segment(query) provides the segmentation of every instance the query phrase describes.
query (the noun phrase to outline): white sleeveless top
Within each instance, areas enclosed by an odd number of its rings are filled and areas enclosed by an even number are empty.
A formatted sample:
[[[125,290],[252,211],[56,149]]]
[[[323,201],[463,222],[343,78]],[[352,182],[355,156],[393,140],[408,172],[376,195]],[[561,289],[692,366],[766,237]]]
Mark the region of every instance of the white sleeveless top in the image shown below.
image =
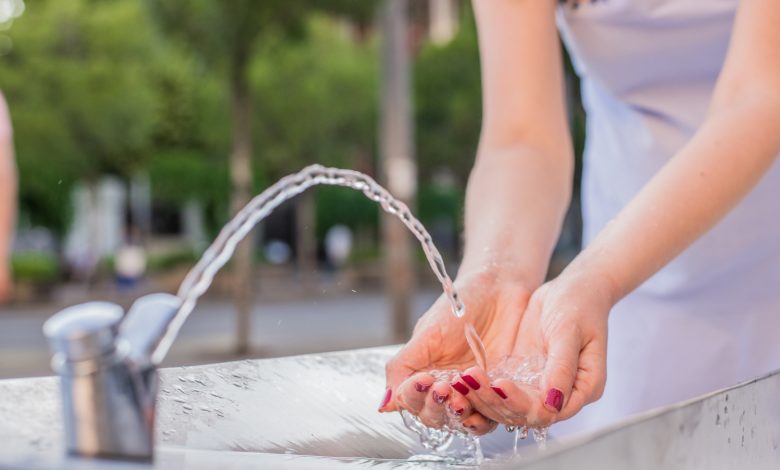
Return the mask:
[[[750,195],[712,230],[615,307],[610,318],[607,389],[602,399],[566,424],[555,425],[560,433],[600,426],[639,411],[693,397],[780,368],[780,164],[776,163]],[[704,119],[728,46],[738,0],[601,0],[582,3],[576,10],[567,5],[559,7],[558,26],[582,81],[583,101],[588,115],[582,191],[585,242],[590,241],[694,134]]]

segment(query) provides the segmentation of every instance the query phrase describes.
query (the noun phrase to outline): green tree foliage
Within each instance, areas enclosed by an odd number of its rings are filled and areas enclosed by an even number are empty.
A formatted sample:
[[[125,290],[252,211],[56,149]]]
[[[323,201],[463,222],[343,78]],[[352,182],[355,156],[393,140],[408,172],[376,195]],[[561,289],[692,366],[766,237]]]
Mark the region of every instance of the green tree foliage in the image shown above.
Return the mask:
[[[377,104],[377,67],[374,44],[355,42],[349,33],[332,20],[322,16],[315,16],[306,25],[307,41],[288,43],[280,42],[268,47],[263,55],[257,57],[251,68],[251,81],[256,109],[261,110],[254,116],[254,134],[258,143],[256,166],[261,180],[275,179],[308,164],[315,163],[340,166],[363,167],[370,166],[375,143]]]
[[[481,108],[479,54],[473,17],[469,10],[465,10],[458,35],[450,42],[443,46],[428,44],[423,48],[415,65],[414,87],[416,138],[420,178],[423,183],[428,182],[437,169],[446,168],[456,175],[458,185],[464,186],[475,157],[481,124]]]
[[[70,187],[77,178],[91,180],[104,173],[126,174],[142,166],[157,120],[154,89],[150,80],[150,66],[154,63],[155,41],[144,9],[135,2],[96,2],[84,0],[55,1],[43,0],[28,3],[25,14],[14,23],[9,35],[13,44],[11,51],[0,59],[0,87],[7,96],[14,121],[23,213],[35,223],[40,223],[61,231],[66,226]]]

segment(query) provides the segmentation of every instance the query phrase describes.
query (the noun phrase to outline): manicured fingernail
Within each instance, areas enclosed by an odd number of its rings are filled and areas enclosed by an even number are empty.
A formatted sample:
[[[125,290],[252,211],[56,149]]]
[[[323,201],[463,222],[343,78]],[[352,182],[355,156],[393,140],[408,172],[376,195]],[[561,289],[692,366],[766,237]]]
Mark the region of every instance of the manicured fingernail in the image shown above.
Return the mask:
[[[384,397],[379,407],[379,411],[380,411],[390,402],[392,395],[392,389],[388,388]]]
[[[439,394],[434,390],[432,395],[435,402],[441,404],[443,403],[447,400],[448,396],[447,394],[441,395]]]
[[[416,391],[421,392],[425,392],[429,390],[431,386],[431,384],[425,384],[418,382],[417,381],[414,385]]]
[[[459,417],[460,415],[461,417],[464,412],[464,408],[461,408],[456,410],[451,407],[448,406],[449,411],[454,415]]]
[[[547,396],[544,404],[555,409],[559,412],[561,411],[563,404],[563,394],[558,388],[552,388],[548,390]]]
[[[461,378],[466,384],[470,387],[475,390],[477,390],[481,387],[478,381],[471,376],[469,375],[462,375]]]
[[[454,389],[464,396],[468,394],[470,390],[467,386],[462,383],[458,381],[450,385],[454,388]]]
[[[491,389],[498,395],[503,399],[507,399],[508,397],[504,391],[499,387],[493,386],[491,386]]]

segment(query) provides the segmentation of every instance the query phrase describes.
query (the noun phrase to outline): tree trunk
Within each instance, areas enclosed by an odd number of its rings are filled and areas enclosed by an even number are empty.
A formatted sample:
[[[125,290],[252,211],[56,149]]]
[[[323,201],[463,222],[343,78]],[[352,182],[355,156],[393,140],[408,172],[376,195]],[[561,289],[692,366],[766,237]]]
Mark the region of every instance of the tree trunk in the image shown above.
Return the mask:
[[[251,168],[252,140],[250,116],[251,112],[250,94],[247,79],[247,58],[240,56],[234,59],[231,73],[231,103],[233,146],[230,161],[230,169],[232,189],[231,202],[231,212],[235,214],[250,201],[251,194],[252,173]],[[252,236],[250,235],[238,245],[232,261],[232,270],[234,285],[234,302],[236,310],[236,338],[235,353],[246,354],[250,347],[250,324],[252,301],[251,296],[253,277],[253,258],[254,254]]]
[[[416,164],[413,153],[409,48],[407,22],[408,0],[384,0],[380,18],[382,71],[381,78],[380,154],[382,162],[383,180],[388,190],[395,196],[411,206],[416,194]],[[410,306],[414,283],[413,259],[411,235],[395,216],[384,214],[383,219],[383,237],[385,249],[385,281],[391,307],[393,334],[396,340],[405,340],[410,330]]]
[[[317,268],[317,249],[315,233],[315,204],[314,193],[311,189],[299,195],[296,201],[295,219],[296,241],[296,255],[300,281],[306,291],[312,288],[316,276]]]

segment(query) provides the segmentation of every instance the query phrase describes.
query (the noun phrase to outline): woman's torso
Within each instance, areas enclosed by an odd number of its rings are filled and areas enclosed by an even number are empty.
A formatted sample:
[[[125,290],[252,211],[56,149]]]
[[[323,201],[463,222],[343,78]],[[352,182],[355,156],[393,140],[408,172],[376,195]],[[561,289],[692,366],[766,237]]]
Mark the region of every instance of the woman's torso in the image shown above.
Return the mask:
[[[780,368],[780,353],[775,334],[780,326],[780,165],[776,164],[760,183],[724,220],[614,308],[609,320],[608,379],[603,398],[553,430],[558,436],[603,426],[628,415],[695,396]],[[586,242],[592,239],[693,135],[703,121],[726,54],[738,0],[601,0],[584,3],[576,10],[564,5],[559,11],[559,26],[582,82],[583,100],[588,114],[587,137],[582,192]]]
[[[693,135],[705,117],[716,81],[726,55],[738,0],[601,0],[581,4],[577,9],[562,5],[559,12],[559,27],[576,68],[582,79],[583,100],[588,115],[585,163],[582,191],[586,242],[592,238]],[[642,293],[689,303],[695,311],[723,305],[718,299],[768,297],[777,299],[780,281],[780,165],[776,164],[748,197],[719,224],[639,289]]]

